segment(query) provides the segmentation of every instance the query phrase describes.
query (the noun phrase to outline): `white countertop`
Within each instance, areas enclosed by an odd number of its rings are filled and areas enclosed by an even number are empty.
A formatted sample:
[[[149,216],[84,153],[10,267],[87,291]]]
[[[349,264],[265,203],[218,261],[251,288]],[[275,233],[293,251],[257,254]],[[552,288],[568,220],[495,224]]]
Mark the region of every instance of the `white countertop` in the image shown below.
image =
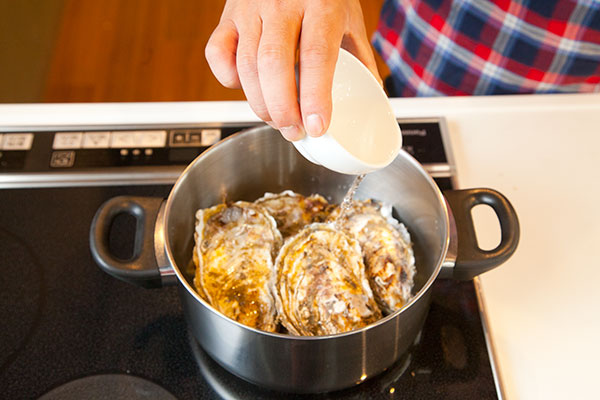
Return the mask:
[[[597,252],[600,244],[600,94],[592,95],[514,96],[483,98],[394,100],[398,116],[411,116],[434,113],[446,116],[456,163],[460,188],[489,187],[499,190],[509,198],[519,215],[521,230],[520,246],[508,262],[480,277],[481,292],[506,399],[583,399],[598,398],[597,374],[600,357],[600,263]],[[494,225],[484,225],[483,230],[494,230]],[[484,236],[494,232],[479,232]]]
[[[600,211],[596,203],[600,197],[600,94],[586,95],[507,96],[415,99],[392,99],[398,118],[444,116],[447,121],[461,188],[491,187],[505,194],[514,205],[521,222],[521,240],[516,253],[508,262],[479,278],[483,304],[498,365],[504,395],[508,399],[574,399],[597,398],[596,371],[600,357],[600,317],[600,263],[596,252],[600,245]],[[0,105],[0,130],[26,130],[28,126],[111,125],[150,123],[248,122],[257,120],[245,102],[241,102],[197,103],[26,105]],[[495,225],[484,221],[479,232],[483,240],[496,236]]]

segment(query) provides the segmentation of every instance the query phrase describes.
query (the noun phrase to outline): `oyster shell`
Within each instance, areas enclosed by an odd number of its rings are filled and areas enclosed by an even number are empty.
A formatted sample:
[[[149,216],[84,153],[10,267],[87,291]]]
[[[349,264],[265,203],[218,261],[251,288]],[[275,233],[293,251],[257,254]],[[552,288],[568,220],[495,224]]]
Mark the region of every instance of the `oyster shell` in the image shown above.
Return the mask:
[[[275,300],[281,323],[291,334],[310,336],[334,334],[360,328],[378,320],[381,316],[365,275],[360,248],[355,240],[336,230],[330,224],[314,223],[304,228],[296,235],[289,238],[281,249],[277,258],[272,283]]]
[[[267,193],[261,198],[254,202],[262,206],[273,216],[277,223],[277,227],[284,238],[294,235],[307,225],[314,222],[322,222],[326,219],[333,207],[329,204],[325,198],[317,194],[306,197],[290,190],[286,190],[278,194]]]
[[[275,331],[277,327],[275,306],[269,287],[269,282],[274,266],[273,262],[281,245],[282,239],[273,218],[261,207],[249,202],[238,201],[232,204],[221,204],[207,209],[199,210],[196,215],[197,222],[195,235],[196,243],[193,260],[197,265],[194,282],[199,294],[217,310],[229,317],[245,325],[267,331]]]
[[[329,220],[360,243],[366,268],[366,274],[378,305],[384,313],[391,313],[403,307],[411,297],[411,292],[414,285],[415,261],[410,236],[405,226],[391,217],[391,207],[384,207],[379,203],[372,200],[365,201],[353,201],[343,212],[340,206],[330,214]]]

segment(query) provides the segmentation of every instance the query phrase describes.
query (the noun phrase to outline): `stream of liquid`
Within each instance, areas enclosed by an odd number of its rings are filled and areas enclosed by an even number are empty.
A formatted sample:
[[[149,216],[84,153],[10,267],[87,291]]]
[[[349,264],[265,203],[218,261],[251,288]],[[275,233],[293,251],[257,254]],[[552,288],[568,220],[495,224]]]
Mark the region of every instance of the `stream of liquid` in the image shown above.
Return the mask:
[[[340,212],[335,221],[334,224],[337,228],[338,221],[341,221],[350,208],[355,194],[360,184],[363,180],[367,174],[361,174],[356,177],[350,186],[345,195],[340,205]]]

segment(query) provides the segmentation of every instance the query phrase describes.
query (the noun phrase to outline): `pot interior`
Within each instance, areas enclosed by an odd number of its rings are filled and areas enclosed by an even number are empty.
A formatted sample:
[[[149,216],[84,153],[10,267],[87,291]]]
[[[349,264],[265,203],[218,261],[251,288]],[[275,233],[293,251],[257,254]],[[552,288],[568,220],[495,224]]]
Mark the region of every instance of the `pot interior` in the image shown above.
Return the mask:
[[[224,201],[253,201],[269,192],[277,193],[287,189],[306,195],[317,193],[322,195],[331,202],[340,203],[355,177],[334,172],[310,162],[300,155],[291,143],[284,140],[278,132],[268,127],[260,127],[236,134],[222,141],[206,151],[190,164],[175,185],[168,199],[165,216],[167,252],[180,279],[186,288],[196,296],[193,284],[193,265],[191,261],[194,241],[195,214],[198,209],[210,207]],[[419,164],[405,152],[401,152],[394,162],[384,169],[368,174],[360,185],[355,195],[357,199],[371,198],[393,205],[395,217],[407,226],[414,245],[417,272],[413,294],[417,294],[435,279],[446,253],[448,237],[447,216],[444,202],[436,185]]]

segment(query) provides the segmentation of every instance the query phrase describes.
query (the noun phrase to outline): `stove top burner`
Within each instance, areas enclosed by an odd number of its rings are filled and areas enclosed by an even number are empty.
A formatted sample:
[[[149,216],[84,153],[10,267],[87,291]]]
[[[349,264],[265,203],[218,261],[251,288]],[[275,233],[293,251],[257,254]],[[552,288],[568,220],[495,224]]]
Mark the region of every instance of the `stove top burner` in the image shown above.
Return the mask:
[[[38,400],[68,400],[75,399],[98,400],[177,400],[174,396],[165,389],[158,385],[150,381],[134,376],[122,374],[104,374],[90,376],[72,381],[62,385],[41,396]]]
[[[42,265],[25,240],[0,226],[0,260],[2,260],[2,279],[0,279],[0,319],[4,327],[10,327],[10,329],[0,329],[0,374],[19,354],[26,346],[31,339],[36,329],[39,325],[43,307],[43,301],[45,294],[44,275]]]

